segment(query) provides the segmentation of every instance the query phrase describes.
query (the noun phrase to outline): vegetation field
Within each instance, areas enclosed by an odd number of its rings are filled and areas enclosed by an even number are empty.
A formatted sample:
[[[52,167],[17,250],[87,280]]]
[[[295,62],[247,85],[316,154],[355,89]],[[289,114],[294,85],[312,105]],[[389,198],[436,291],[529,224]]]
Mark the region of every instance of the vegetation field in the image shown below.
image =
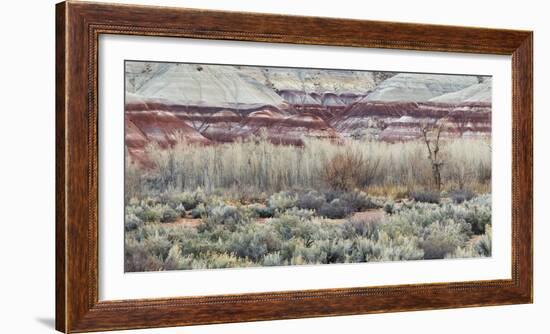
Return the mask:
[[[151,165],[144,166],[127,157],[125,181],[125,272],[144,271],[270,266],[479,257],[491,256],[491,149],[489,140],[454,139],[438,143],[438,158],[431,159],[430,142],[418,141],[391,143],[363,140],[347,140],[343,142],[307,138],[303,146],[274,145],[261,136],[244,141],[212,145],[192,145],[183,140],[168,150],[150,144],[145,151]]]

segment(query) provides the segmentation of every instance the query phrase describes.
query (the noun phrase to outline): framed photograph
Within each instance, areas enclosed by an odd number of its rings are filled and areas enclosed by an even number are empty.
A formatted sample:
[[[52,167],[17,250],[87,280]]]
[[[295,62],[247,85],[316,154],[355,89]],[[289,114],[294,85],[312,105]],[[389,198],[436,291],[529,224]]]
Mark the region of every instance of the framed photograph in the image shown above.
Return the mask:
[[[56,329],[65,332],[111,330],[527,303],[533,300],[532,283],[532,102],[532,31],[522,31],[169,8],[65,1],[56,6]]]

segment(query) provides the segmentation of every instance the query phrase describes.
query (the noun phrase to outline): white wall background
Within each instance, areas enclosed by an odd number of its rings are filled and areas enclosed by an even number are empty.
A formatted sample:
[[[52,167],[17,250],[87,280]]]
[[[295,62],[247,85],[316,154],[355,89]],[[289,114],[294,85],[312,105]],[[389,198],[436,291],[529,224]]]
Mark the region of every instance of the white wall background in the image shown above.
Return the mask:
[[[0,4],[0,33],[2,49],[0,55],[0,206],[0,333],[50,333],[54,331],[54,177],[55,146],[54,133],[54,1],[50,0],[5,1]],[[385,20],[535,30],[535,305],[507,306],[338,317],[135,331],[126,333],[262,333],[299,332],[332,333],[336,332],[433,333],[548,333],[547,317],[550,306],[550,270],[547,257],[550,252],[548,216],[544,210],[548,194],[550,161],[545,144],[550,141],[550,133],[545,128],[550,119],[550,97],[546,91],[550,88],[550,26],[544,1],[524,0],[520,2],[499,0],[426,1],[388,0],[382,1],[248,0],[187,0],[127,0],[132,3],[182,6],[187,7]]]

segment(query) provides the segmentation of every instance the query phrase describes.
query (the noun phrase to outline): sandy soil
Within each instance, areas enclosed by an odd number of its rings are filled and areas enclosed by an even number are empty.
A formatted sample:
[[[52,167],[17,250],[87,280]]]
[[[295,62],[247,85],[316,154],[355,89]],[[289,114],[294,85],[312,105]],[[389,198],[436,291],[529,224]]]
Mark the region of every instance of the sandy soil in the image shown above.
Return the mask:
[[[353,218],[360,219],[380,219],[384,217],[385,213],[383,210],[379,209],[375,209],[373,210],[369,210],[361,212],[355,212],[352,216],[352,220]],[[343,223],[349,218],[344,218],[346,219],[325,219],[324,221],[332,223]]]
[[[385,214],[383,210],[379,209],[369,210],[361,212],[355,212],[351,218],[368,219],[379,219],[383,218]],[[191,227],[197,227],[201,222],[201,218],[180,218],[173,223],[163,224],[167,226],[174,225],[181,225]],[[324,221],[335,224],[340,224],[344,223],[347,219],[325,219]],[[256,223],[260,224],[264,224],[270,218],[257,218]]]
[[[201,219],[197,218],[198,219],[192,218],[179,218],[179,219],[172,223],[164,224],[165,225],[181,225],[190,227],[194,227],[198,226],[201,222]]]
[[[362,212],[357,212],[353,214],[352,218],[365,219],[379,219],[383,218],[385,214],[383,210],[378,209],[376,210],[370,210]],[[181,225],[190,227],[194,227],[198,226],[201,222],[201,218],[181,218],[176,221],[172,223],[164,224],[168,226],[171,225]],[[332,223],[339,224],[343,223],[348,219],[325,219],[324,221]],[[256,223],[262,224],[267,222],[268,218],[260,218],[256,220]]]

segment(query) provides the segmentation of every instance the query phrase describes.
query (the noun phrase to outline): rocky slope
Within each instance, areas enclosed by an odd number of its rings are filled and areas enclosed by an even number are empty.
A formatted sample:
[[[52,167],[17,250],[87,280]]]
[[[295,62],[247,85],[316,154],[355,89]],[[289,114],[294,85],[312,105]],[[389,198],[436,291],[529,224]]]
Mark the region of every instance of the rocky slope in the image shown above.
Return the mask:
[[[417,102],[426,101],[432,98],[445,94],[458,91],[473,85],[479,83],[478,78],[474,76],[442,75],[430,74],[405,73],[400,73],[390,78],[383,81],[366,97],[366,101],[383,101],[387,102],[402,101],[412,101]]]
[[[203,107],[215,109],[225,108],[235,110],[260,108],[266,106],[273,106],[279,108],[285,108],[285,102],[276,92],[260,84],[253,84],[248,80],[244,80],[234,68],[229,66],[200,65],[192,64],[171,64],[169,68],[157,72],[134,92],[148,101],[157,103],[167,107],[174,106],[192,108]]]
[[[155,64],[126,62],[126,141],[129,154],[143,161],[145,147],[152,142],[167,148],[182,139],[194,144],[207,145],[218,142],[230,142],[261,135],[275,143],[282,144],[301,145],[306,137],[322,138],[338,141],[348,138],[371,138],[376,140],[393,141],[413,140],[420,137],[422,126],[436,123],[443,126],[443,136],[451,138],[461,137],[478,138],[490,136],[491,127],[491,79],[466,76],[403,73],[386,75],[382,72],[374,72],[271,68],[186,64]]]
[[[480,102],[491,103],[492,80],[487,80],[484,82],[472,85],[458,91],[453,92],[444,94],[430,99],[432,102],[455,103]]]
[[[457,137],[484,138],[490,135],[491,123],[491,80],[487,79],[480,84],[477,77],[460,77],[447,75],[443,76],[411,74],[399,74],[381,83],[371,94],[353,103],[341,117],[333,120],[332,124],[342,136],[355,138],[366,136],[380,140],[395,141],[416,139],[420,137],[422,126],[432,125],[436,122],[443,125],[443,137]]]

